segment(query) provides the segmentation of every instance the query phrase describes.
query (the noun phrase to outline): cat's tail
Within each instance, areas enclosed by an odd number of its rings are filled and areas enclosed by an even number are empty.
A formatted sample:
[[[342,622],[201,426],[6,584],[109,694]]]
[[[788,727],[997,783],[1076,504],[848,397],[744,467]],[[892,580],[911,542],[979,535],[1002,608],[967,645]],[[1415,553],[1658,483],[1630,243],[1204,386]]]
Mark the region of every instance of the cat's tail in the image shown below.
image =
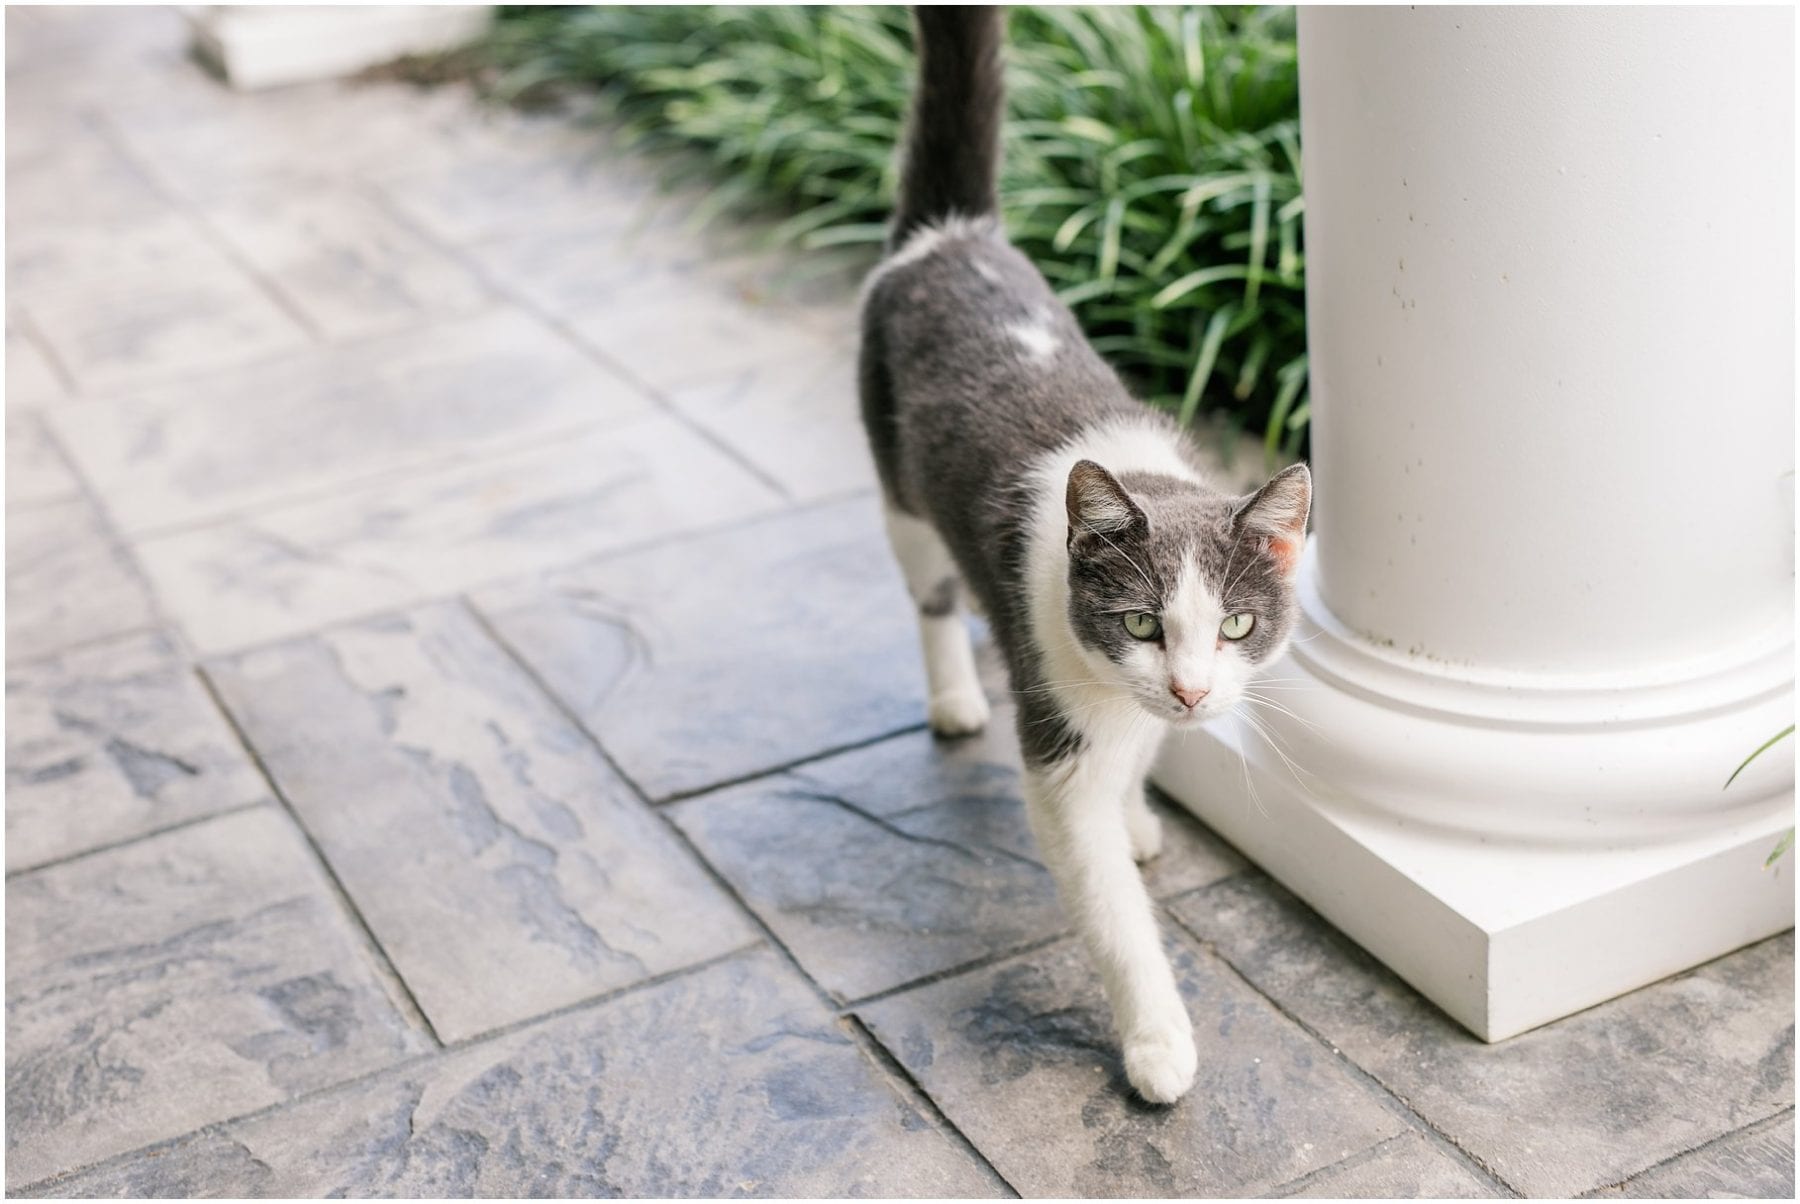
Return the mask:
[[[996,181],[1004,98],[1001,58],[1006,18],[1005,8],[995,6],[920,5],[914,11],[920,66],[889,247],[896,248],[917,228],[955,216],[973,217],[997,212]]]

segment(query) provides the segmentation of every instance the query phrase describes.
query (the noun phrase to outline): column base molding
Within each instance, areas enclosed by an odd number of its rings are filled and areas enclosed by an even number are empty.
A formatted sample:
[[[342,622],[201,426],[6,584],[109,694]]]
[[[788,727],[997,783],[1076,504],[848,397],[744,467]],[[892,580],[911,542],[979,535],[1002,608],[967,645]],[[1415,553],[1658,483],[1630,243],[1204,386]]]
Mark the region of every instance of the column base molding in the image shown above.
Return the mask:
[[[1341,797],[1289,768],[1248,725],[1233,716],[1202,731],[1170,737],[1153,776],[1159,786],[1470,1031],[1496,1042],[1704,962],[1794,925],[1793,852],[1766,870],[1763,863],[1792,822],[1792,785],[1733,809],[1711,829],[1657,842],[1551,844],[1487,839],[1424,824]]]

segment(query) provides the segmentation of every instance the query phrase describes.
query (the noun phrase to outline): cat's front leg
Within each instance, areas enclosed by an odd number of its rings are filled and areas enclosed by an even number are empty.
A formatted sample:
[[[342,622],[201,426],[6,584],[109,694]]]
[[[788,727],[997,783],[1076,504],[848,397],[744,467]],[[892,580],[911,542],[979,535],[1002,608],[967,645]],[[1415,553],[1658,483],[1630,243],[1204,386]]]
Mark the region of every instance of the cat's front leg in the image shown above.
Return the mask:
[[[1172,1103],[1191,1087],[1197,1063],[1191,1023],[1162,947],[1152,905],[1135,864],[1132,843],[1120,805],[1121,775],[1131,773],[1131,759],[1082,749],[1059,763],[1027,768],[1024,791],[1032,828],[1067,912],[1101,976],[1123,1049],[1126,1074],[1133,1087],[1150,1102]]]
[[[1127,785],[1124,802],[1124,820],[1134,861],[1144,863],[1159,855],[1163,847],[1163,822],[1149,806],[1145,784],[1140,781]]]

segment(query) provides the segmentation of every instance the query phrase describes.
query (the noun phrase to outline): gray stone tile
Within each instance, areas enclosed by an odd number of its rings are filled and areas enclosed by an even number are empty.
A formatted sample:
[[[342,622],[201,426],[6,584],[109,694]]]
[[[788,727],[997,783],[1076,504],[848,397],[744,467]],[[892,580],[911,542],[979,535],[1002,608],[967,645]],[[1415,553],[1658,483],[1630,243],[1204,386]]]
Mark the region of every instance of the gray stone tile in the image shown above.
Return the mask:
[[[1037,854],[1019,790],[1020,765],[1011,707],[998,699],[993,723],[977,737],[943,742],[927,732],[908,733],[670,807],[670,815],[819,983],[841,1001],[857,999],[1059,934],[1067,928]],[[1245,862],[1192,819],[1156,798],[1165,826],[1165,851],[1144,869],[1152,895],[1169,897],[1241,871]]]
[[[1058,933],[1064,927],[1049,877],[1038,865],[1004,850],[995,830],[1019,823],[1015,808],[967,798],[882,819],[859,809],[851,798],[790,774],[678,804],[671,810],[678,824],[818,982],[840,1001],[857,999]],[[834,768],[848,775],[863,772],[856,753]]]
[[[979,810],[992,816],[983,825],[984,838],[1000,849],[1034,861],[1037,857],[1019,789],[1020,763],[1013,708],[1003,699],[1003,678],[989,666],[988,686],[995,714],[987,729],[974,737],[945,742],[926,732],[907,733],[862,749],[798,766],[784,775],[800,790],[837,797],[876,818],[894,819],[918,809],[937,806]],[[1243,870],[1247,865],[1237,853],[1186,812],[1151,789],[1151,807],[1164,819],[1165,851],[1143,867],[1151,895],[1164,899],[1210,884]]]
[[[117,218],[91,221],[47,220],[32,223],[8,238],[6,252],[8,292],[14,304],[62,298],[77,300],[100,293],[124,293],[154,287],[178,276],[220,277],[233,274],[232,263],[190,217],[165,204],[157,204]]]
[[[1024,1196],[1248,1196],[1280,1186],[1401,1132],[1404,1123],[1332,1057],[1215,959],[1181,942],[1169,941],[1180,985],[1195,1021],[1200,1070],[1191,1094],[1171,1108],[1152,1107],[1136,1100],[1125,1080],[1099,983],[1079,948],[1071,941],[901,994],[859,1009],[874,1033],[1007,1180]]]
[[[9,1188],[194,1130],[378,1068],[421,1048],[423,1039],[403,1022],[297,831],[275,808],[257,808],[7,881],[7,1172]]]
[[[6,870],[11,872],[125,840],[165,827],[268,798],[266,786],[212,702],[164,636],[149,634],[123,637],[53,659],[8,669],[6,687]]]
[[[36,408],[57,403],[68,397],[68,392],[40,350],[9,321],[5,337],[5,403],[7,411]]]
[[[816,323],[788,308],[709,291],[699,292],[667,281],[657,287],[635,290],[607,304],[572,315],[570,325],[584,340],[641,381],[668,395],[687,387],[729,380],[744,370],[761,365],[784,365],[787,371],[807,379],[841,356],[843,348],[821,333]],[[856,407],[846,404],[853,421]]]
[[[123,530],[143,533],[297,495],[322,494],[383,473],[498,452],[562,432],[633,418],[648,411],[649,402],[564,342],[520,314],[503,312],[327,349],[114,400],[59,407],[50,418],[65,447],[97,487]]]
[[[6,223],[9,244],[14,236],[28,235],[49,225],[133,220],[167,207],[162,198],[133,165],[105,142],[85,119],[51,105],[9,70],[7,82],[8,114],[7,126]]]
[[[453,245],[497,238],[525,230],[578,229],[593,222],[596,211],[615,211],[656,194],[649,175],[628,157],[615,153],[598,130],[576,130],[559,121],[548,123],[511,113],[491,136],[418,168],[394,165],[373,175],[396,209],[433,237]]]
[[[172,617],[183,624],[194,647],[209,654],[312,630],[328,623],[445,596],[478,584],[534,571],[765,511],[781,504],[778,494],[671,417],[651,416],[532,449],[380,483],[195,530],[144,540],[136,552]]]
[[[753,940],[755,932],[655,816],[631,795],[584,736],[565,720],[458,604],[441,604],[238,657],[208,670],[279,788],[301,816],[440,1036],[458,1040],[718,955]]]
[[[1795,1126],[1792,1111],[1737,1132],[1660,1165],[1619,1184],[1590,1193],[1599,1198],[1686,1199],[1759,1198],[1792,1200],[1795,1196]]]
[[[813,499],[876,486],[876,476],[859,415],[854,356],[848,351],[823,357],[810,348],[796,361],[783,357],[741,369],[719,379],[673,391],[672,404],[723,439],[779,483],[793,498]]]
[[[9,513],[6,524],[6,623],[8,663],[58,652],[76,644],[148,627],[155,619],[149,594],[127,554],[109,534],[91,503],[79,497]]]
[[[876,501],[861,497],[614,557],[557,573],[547,583],[483,592],[476,602],[634,781],[655,798],[695,791],[923,723],[923,685],[911,608],[884,540]]]
[[[658,195],[642,200],[615,200],[574,228],[516,229],[466,246],[465,253],[497,287],[548,312],[562,316],[643,296],[646,290],[659,294],[672,287],[717,291],[722,287],[708,272],[704,244],[675,221],[673,203]]]
[[[106,391],[226,367],[306,345],[307,333],[188,219],[160,204],[132,215],[95,223],[45,219],[8,238],[9,295],[85,392]]]
[[[257,191],[303,191],[322,186],[347,185],[381,174],[425,171],[451,161],[473,148],[505,143],[522,125],[503,110],[480,108],[464,88],[454,87],[425,91],[402,85],[330,81],[286,87],[249,95],[232,91],[190,67],[181,78],[133,98],[103,99],[97,103],[137,163],[163,194],[202,204]]]
[[[26,313],[84,392],[110,391],[245,363],[306,344],[305,332],[244,274],[222,271],[179,275],[156,282],[78,294],[64,293],[27,303]]]
[[[297,192],[290,189],[253,192],[208,205],[204,212],[235,248],[304,313],[314,327],[329,338],[352,337],[414,326],[430,318],[465,315],[487,307],[490,298],[477,279],[362,194],[347,188],[320,188]]]
[[[53,1185],[54,1195],[173,1196],[992,1197],[1000,1185],[890,1088],[841,1027],[770,953],[754,953],[296,1106],[150,1156],[141,1156]]]
[[[20,507],[68,500],[80,495],[80,486],[61,453],[52,443],[39,419],[27,411],[7,415],[5,427],[5,499],[9,513]]]
[[[1261,878],[1239,877],[1177,901],[1176,916],[1282,1007],[1319,1033],[1513,1187],[1529,1195],[1566,1196],[1604,1185],[1793,1104],[1793,937],[1789,933],[1492,1047],[1469,1035],[1279,888]]]
[[[1417,1132],[1397,1137],[1271,1193],[1274,1198],[1341,1199],[1464,1199],[1501,1198],[1505,1195],[1451,1154],[1442,1151]]]

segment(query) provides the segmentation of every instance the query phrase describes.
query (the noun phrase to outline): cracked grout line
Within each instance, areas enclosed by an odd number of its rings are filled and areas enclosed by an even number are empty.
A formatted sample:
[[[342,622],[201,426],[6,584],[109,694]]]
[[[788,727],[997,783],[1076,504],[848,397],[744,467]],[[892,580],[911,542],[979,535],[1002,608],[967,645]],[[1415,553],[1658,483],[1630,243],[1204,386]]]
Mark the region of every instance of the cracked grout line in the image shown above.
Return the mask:
[[[317,839],[304,822],[297,809],[276,781],[274,775],[236,716],[227,705],[210,673],[203,667],[195,665],[192,672],[267,785],[278,805],[288,815],[315,858],[336,900],[366,943],[378,974],[387,985],[401,1015],[409,1025],[420,1031],[440,1050],[446,1045],[373,928],[356,903]]]
[[[1374,1160],[1387,1148],[1408,1139],[1413,1134],[1409,1132],[1393,1135],[1335,1161],[1277,1185],[1262,1193],[1259,1198],[1270,1199],[1291,1198],[1304,1195],[1306,1187],[1332,1173],[1356,1168]]]
[[[829,747],[783,763],[745,773],[738,776],[660,796],[644,795],[651,805],[659,809],[744,785],[840,755],[865,749],[884,742],[928,730],[928,723],[920,722],[893,729],[848,743]]]
[[[1597,1198],[1600,1193],[1625,1186],[1642,1177],[1754,1130],[1770,1127],[1784,1119],[1792,1124],[1796,1108],[1790,1103],[1779,1108],[1774,1112],[1674,1154],[1614,1181],[1588,1189],[1579,1198]]]
[[[1298,1029],[1327,1050],[1351,1077],[1434,1146],[1471,1171],[1486,1185],[1506,1198],[1522,1198],[1523,1194],[1473,1153],[1463,1148],[1455,1139],[1416,1109],[1403,1097],[1374,1074],[1342,1052],[1341,1048],[1261,988],[1211,942],[1184,923],[1165,901],[1160,908],[1177,929]]]
[[[247,258],[216,226],[197,202],[171,193],[148,171],[130,142],[103,110],[91,108],[84,112],[84,120],[96,134],[156,196],[188,219],[206,243],[212,246],[282,313],[295,323],[311,345],[318,346],[328,341],[320,327],[278,283]]]
[[[914,1076],[865,1024],[860,1017],[840,1013],[840,1018],[866,1041],[868,1055],[879,1071],[894,1082],[897,1092],[925,1113],[927,1119],[989,1175],[1004,1190],[1005,1198],[1023,1198],[1021,1194],[980,1149],[951,1120]]]
[[[125,849],[156,838],[185,830],[205,823],[267,806],[277,806],[271,795],[251,801],[235,804],[222,809],[169,824],[114,841],[56,857],[37,863],[5,870],[5,878],[7,882],[43,871],[60,868],[99,855]]]
[[[1065,927],[1049,935],[1042,935],[1004,949],[992,952],[959,964],[926,974],[913,979],[842,1004],[840,1010],[846,1015],[922,988],[933,986],[951,979],[979,972],[1011,960],[1029,956],[1073,937],[1073,931]]]
[[[249,1123],[363,1086],[373,1081],[442,1063],[453,1055],[480,1048],[539,1025],[545,1025],[582,1011],[606,1007],[623,997],[660,986],[754,952],[764,943],[758,939],[708,958],[454,1041],[298,1094],[262,1107],[212,1122],[185,1133],[60,1171],[29,1183],[7,1186],[5,1195],[12,1197],[67,1181],[76,1175],[123,1165],[150,1156],[158,1156],[191,1143],[216,1136],[225,1136],[233,1127]]]
[[[784,500],[791,502],[798,500],[788,488],[743,453],[740,449],[681,410],[660,390],[638,377],[612,357],[580,336],[566,319],[497,279],[464,247],[447,241],[419,225],[395,203],[385,187],[376,181],[366,180],[362,182],[373,202],[390,218],[467,271],[486,291],[538,322],[589,361],[633,389],[659,409],[702,439]]]
[[[853,1023],[852,1035],[860,1034],[867,1039],[854,1042],[866,1058],[883,1068],[876,1051],[891,1059],[891,1055],[856,1018],[846,1016],[845,1009],[805,968],[770,925],[765,922],[737,889],[674,821],[671,813],[654,803],[646,792],[618,765],[604,745],[523,656],[467,598],[465,608],[483,632],[519,670],[559,715],[572,725],[648,811],[662,822],[665,828],[766,943],[835,1018]],[[1017,1191],[992,1165],[963,1132],[931,1101],[932,1112],[943,1119],[946,1134],[954,1134],[953,1143],[973,1152],[981,1165],[1017,1196]]]
[[[978,861],[982,860],[982,850],[1029,868],[1043,871],[1045,867],[1030,858],[996,845],[978,844],[973,847],[945,838],[916,834],[891,821],[899,818],[926,813],[939,806],[955,805],[943,803],[924,805],[887,817],[873,813],[832,792],[798,787],[783,790],[784,797],[808,800],[832,805],[888,833],[904,842],[942,848]]]

